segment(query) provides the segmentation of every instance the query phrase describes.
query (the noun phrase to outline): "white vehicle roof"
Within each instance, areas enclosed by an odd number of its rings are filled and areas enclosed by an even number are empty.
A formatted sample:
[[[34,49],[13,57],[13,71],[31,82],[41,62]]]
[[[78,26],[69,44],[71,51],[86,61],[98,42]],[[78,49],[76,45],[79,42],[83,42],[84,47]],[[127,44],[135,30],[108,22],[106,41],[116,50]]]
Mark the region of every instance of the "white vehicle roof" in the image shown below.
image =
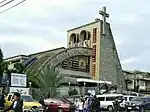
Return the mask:
[[[98,97],[111,97],[120,96],[124,96],[121,94],[104,94],[102,95],[95,95]]]
[[[79,78],[78,77],[77,82],[81,82],[94,83],[99,84],[103,83],[112,84],[112,82],[108,81],[104,81],[100,80],[102,81],[98,80],[88,79],[80,78]]]
[[[125,97],[136,97],[138,96],[130,95],[122,95]]]

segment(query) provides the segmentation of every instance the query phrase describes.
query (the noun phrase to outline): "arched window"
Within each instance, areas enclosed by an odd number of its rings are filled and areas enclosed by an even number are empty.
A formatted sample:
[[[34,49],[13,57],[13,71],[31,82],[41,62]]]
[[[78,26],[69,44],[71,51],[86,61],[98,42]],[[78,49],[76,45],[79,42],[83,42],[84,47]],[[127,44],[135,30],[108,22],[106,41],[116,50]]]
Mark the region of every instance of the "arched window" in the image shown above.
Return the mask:
[[[80,36],[81,40],[85,41],[86,40],[90,40],[90,32],[86,31],[87,30],[83,30],[80,32]]]
[[[82,41],[86,40],[87,37],[87,33],[84,29],[82,32],[81,30],[80,36],[81,40],[84,40]]]
[[[90,32],[86,31],[87,30],[82,30],[80,33],[80,38],[81,46],[84,47],[90,47],[91,46],[90,43]]]
[[[71,34],[70,38],[70,42],[74,43],[73,44],[77,42],[77,37],[75,33],[74,33],[72,34]]]

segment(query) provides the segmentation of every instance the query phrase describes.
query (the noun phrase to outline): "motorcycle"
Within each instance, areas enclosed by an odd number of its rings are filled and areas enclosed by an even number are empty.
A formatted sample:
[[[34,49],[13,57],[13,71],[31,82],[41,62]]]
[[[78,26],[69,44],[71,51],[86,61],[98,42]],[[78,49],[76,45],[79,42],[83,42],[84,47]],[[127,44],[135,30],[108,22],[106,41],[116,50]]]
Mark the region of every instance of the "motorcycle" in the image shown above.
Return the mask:
[[[125,110],[124,109],[124,105],[123,107],[121,104],[123,101],[123,99],[119,100],[118,99],[113,102],[114,112],[121,111]]]

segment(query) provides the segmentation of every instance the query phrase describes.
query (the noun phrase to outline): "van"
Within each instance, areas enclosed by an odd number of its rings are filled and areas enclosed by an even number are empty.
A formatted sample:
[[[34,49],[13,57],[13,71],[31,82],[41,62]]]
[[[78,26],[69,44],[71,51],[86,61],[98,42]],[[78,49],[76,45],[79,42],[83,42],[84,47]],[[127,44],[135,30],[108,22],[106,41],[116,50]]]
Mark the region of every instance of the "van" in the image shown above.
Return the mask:
[[[120,97],[124,97],[123,96],[122,94],[105,94],[101,95],[96,95],[100,102],[100,105],[102,109],[106,109],[110,111],[113,111],[113,102],[116,98]]]

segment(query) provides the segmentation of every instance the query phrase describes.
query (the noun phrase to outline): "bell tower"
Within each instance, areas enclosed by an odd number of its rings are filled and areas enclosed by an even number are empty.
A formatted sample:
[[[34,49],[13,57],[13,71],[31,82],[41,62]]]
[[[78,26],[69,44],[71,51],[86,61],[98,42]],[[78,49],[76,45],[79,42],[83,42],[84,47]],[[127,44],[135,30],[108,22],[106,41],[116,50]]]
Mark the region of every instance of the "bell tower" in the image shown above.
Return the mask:
[[[125,84],[122,69],[118,55],[113,37],[111,30],[110,24],[107,21],[106,23],[106,18],[110,17],[108,13],[106,13],[106,7],[103,7],[102,10],[99,11],[99,14],[102,15],[102,20],[98,19],[97,19],[93,22],[87,24],[71,29],[67,31],[67,45],[69,48],[74,47],[83,47],[92,48],[92,56],[90,59],[90,73],[93,79],[100,80],[104,80],[111,81],[113,84],[118,86],[118,88],[123,88],[123,87]]]
[[[99,69],[100,63],[99,64],[100,56],[98,48],[99,50],[100,48],[100,38],[101,32],[100,34],[101,30],[100,31],[101,24],[100,26],[101,22],[102,21],[99,20],[95,21],[91,23],[85,25],[72,29],[68,30],[67,35],[68,33],[67,37],[68,35],[67,41],[68,39],[68,45],[67,45],[69,48],[74,47],[83,47],[92,48],[93,50],[93,55],[90,59],[90,73],[94,80],[95,79],[99,80],[99,71],[100,73]]]

